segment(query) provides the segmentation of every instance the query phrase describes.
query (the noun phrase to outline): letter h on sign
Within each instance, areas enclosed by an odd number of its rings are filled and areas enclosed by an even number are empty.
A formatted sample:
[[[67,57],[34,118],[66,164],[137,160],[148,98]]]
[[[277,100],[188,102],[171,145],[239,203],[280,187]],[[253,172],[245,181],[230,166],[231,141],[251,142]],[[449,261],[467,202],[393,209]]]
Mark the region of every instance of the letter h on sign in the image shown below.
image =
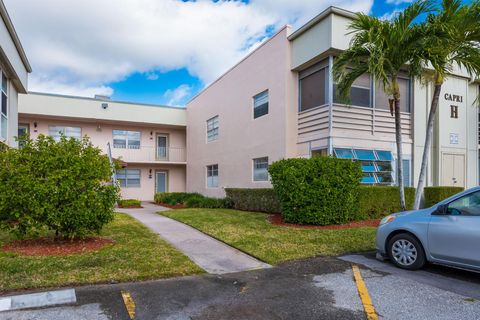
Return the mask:
[[[458,106],[454,105],[451,105],[451,118],[456,118],[454,119],[458,118]]]

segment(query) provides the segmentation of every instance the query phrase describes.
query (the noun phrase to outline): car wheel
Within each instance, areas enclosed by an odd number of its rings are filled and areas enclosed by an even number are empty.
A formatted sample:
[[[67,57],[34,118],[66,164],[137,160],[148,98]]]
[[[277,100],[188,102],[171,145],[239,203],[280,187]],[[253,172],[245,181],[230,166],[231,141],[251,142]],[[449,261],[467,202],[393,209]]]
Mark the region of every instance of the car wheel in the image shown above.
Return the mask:
[[[396,235],[392,237],[388,243],[388,254],[392,262],[398,267],[409,270],[416,270],[421,268],[425,265],[426,261],[425,254],[422,246],[420,242],[415,237],[410,234],[406,233],[402,233]]]

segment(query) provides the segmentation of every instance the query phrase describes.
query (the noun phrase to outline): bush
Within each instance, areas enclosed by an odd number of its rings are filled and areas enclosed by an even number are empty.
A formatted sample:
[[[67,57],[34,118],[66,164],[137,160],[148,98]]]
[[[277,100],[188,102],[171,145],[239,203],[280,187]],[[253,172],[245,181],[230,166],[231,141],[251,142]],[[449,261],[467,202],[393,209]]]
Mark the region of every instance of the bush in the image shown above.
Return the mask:
[[[186,193],[176,192],[174,193],[157,193],[155,196],[155,202],[159,204],[178,205],[184,205],[190,208],[230,208],[232,207],[230,199],[225,199],[209,198],[202,195],[198,193]]]
[[[110,184],[112,169],[108,159],[99,148],[94,147],[86,138],[79,140],[62,137],[58,143],[53,138],[40,135],[37,140],[26,139],[21,142],[23,147],[19,149],[10,148],[0,153],[0,226],[19,236],[36,235],[42,228],[54,231],[57,236],[72,238],[100,232],[103,226],[112,220],[114,216],[114,207],[118,200],[119,188]]]
[[[424,205],[426,208],[434,205],[439,202],[464,190],[464,188],[460,187],[455,187],[439,186],[437,187],[425,187],[424,190]]]
[[[399,188],[394,186],[361,186],[359,190],[358,207],[359,220],[377,219],[382,218],[386,215],[400,211],[400,205]],[[412,209],[415,195],[415,188],[405,187],[405,194],[407,209]]]
[[[228,188],[224,190],[226,191],[227,198],[231,200],[233,208],[238,210],[251,211],[255,211],[271,213],[281,213],[281,206],[277,196],[274,190],[265,188],[261,189],[233,188]]]
[[[122,199],[118,201],[118,206],[121,207],[125,207],[123,208],[130,207],[141,207],[141,202],[140,200],[132,199]]]
[[[325,225],[346,223],[356,219],[358,214],[358,191],[362,174],[359,162],[329,157],[317,157],[309,159],[296,158],[277,161],[270,166],[269,171],[274,189],[281,203],[283,219],[287,222],[292,223]]]
[[[201,194],[195,193],[173,192],[171,193],[159,193],[155,194],[154,199],[155,202],[159,204],[164,203],[164,204],[173,205],[180,205],[178,204],[184,205],[189,198],[194,197],[203,197]]]

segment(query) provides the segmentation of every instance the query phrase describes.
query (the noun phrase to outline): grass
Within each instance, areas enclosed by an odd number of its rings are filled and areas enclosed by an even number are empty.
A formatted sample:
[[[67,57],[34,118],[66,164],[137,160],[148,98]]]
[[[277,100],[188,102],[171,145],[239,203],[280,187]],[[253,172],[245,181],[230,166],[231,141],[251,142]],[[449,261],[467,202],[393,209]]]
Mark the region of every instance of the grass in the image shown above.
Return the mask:
[[[24,256],[0,251],[0,291],[7,291],[19,289],[100,283],[130,281],[162,278],[200,273],[203,271],[186,257],[138,222],[125,214],[116,214],[114,221],[105,227],[101,235],[114,240],[115,244],[104,248],[100,251],[66,256],[34,257]],[[3,231],[0,231],[0,246],[6,242],[12,240],[11,236]]]
[[[276,226],[269,223],[266,214],[223,209],[183,209],[163,212],[161,214],[185,223],[204,232],[270,264],[277,264],[285,261],[321,255],[337,255],[354,252],[369,251],[374,249],[375,228],[371,227],[337,230],[302,229]]]

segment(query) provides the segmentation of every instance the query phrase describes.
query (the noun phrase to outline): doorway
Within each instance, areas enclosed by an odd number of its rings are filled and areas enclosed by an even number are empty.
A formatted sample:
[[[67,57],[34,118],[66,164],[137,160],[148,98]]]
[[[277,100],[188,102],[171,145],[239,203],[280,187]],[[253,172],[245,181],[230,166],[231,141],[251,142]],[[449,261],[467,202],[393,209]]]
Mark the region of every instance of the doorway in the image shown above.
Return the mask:
[[[448,186],[465,187],[465,154],[442,153],[442,168],[441,177],[442,175],[441,184],[443,186]]]
[[[166,171],[157,171],[156,173],[155,188],[155,192],[158,193],[163,193],[168,192],[168,172]]]
[[[168,160],[168,135],[166,134],[157,134],[156,140],[156,152],[157,160]]]

